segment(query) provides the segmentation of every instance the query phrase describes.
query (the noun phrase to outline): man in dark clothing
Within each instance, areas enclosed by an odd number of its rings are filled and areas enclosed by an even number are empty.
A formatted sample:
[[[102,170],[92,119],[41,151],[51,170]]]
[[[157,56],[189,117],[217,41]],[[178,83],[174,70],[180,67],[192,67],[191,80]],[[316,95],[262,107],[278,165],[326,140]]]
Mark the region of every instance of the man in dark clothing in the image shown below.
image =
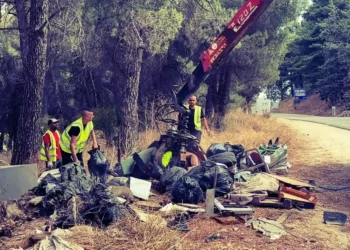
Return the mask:
[[[189,99],[189,105],[185,105],[189,110],[189,117],[188,124],[187,124],[189,132],[199,140],[199,142],[201,141],[202,129],[202,125],[203,123],[204,127],[210,136],[210,132],[203,108],[197,105],[196,106],[197,100],[196,96],[192,95]]]
[[[93,112],[86,110],[82,111],[82,117],[75,121],[66,128],[62,134],[61,144],[62,158],[63,165],[73,162],[78,162],[83,164],[83,160],[82,153],[91,134],[93,142],[92,148],[95,149],[98,147],[92,121],[94,117]]]

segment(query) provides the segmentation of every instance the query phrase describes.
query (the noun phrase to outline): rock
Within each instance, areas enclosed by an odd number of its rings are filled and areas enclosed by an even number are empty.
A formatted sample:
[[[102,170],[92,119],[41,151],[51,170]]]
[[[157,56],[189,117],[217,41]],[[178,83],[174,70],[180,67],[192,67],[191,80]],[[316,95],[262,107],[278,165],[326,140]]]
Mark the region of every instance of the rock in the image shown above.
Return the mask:
[[[149,223],[156,222],[159,226],[164,227],[166,227],[167,223],[162,217],[155,215],[147,214],[145,213],[140,209],[133,205],[129,205],[128,208],[133,215],[134,215],[140,220],[144,222]]]
[[[29,203],[30,204],[36,206],[42,202],[44,197],[45,196],[39,196],[37,197],[36,197],[30,200]]]
[[[116,197],[116,200],[121,204],[127,203],[126,202],[127,200],[120,197]]]
[[[24,214],[18,207],[16,203],[12,203],[14,204],[8,204],[6,207],[6,217],[12,219],[24,216]]]
[[[131,188],[129,188],[125,186],[111,186],[107,188],[112,192],[115,197],[119,197],[123,198],[127,200],[133,200],[134,198],[134,197],[130,189]]]
[[[36,244],[38,242],[46,238],[46,235],[42,234],[37,235],[39,234],[35,235],[32,235],[29,239],[32,244]]]

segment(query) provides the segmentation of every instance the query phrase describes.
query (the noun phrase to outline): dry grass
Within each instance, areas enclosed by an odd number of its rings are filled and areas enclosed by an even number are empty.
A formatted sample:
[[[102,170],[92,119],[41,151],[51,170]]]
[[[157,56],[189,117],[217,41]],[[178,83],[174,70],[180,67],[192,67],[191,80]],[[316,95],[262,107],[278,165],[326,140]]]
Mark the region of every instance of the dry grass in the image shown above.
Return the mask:
[[[269,139],[275,139],[279,137],[281,143],[291,142],[290,139],[294,136],[290,130],[286,125],[279,123],[274,119],[264,116],[248,114],[245,113],[240,110],[233,110],[225,117],[225,130],[222,132],[212,132],[211,137],[207,136],[205,132],[201,143],[204,149],[208,148],[211,143],[221,143],[228,142],[231,144],[242,144],[247,150],[258,146],[263,143],[267,143]]]
[[[11,159],[11,153],[7,152],[3,152],[1,153],[0,154],[0,167],[3,166],[5,166],[10,165]]]
[[[144,249],[154,250],[177,249],[180,247],[184,236],[174,231],[168,230],[162,226],[160,226],[160,221],[156,220],[146,223],[138,221],[133,218],[129,218],[124,220],[119,221],[111,226],[104,230],[97,229],[86,226],[77,226],[71,229],[74,235],[67,236],[66,240],[79,245],[87,250],[91,250],[131,249],[139,250]]]

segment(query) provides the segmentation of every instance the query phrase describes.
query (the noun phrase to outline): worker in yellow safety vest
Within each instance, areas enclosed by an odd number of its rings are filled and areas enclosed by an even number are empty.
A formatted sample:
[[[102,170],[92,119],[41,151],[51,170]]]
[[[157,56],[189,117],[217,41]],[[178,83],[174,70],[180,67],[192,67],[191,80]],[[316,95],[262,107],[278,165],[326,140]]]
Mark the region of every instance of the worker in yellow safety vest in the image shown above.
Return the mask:
[[[58,131],[58,124],[59,120],[52,118],[48,120],[48,124],[49,128],[45,133],[42,138],[42,145],[40,153],[40,160],[45,161],[46,163],[46,169],[48,170],[54,168],[58,168],[61,166],[62,162],[61,152],[60,147],[60,135]]]
[[[83,159],[82,154],[85,147],[91,134],[93,142],[92,149],[97,149],[98,147],[92,120],[93,120],[94,116],[93,112],[85,109],[82,113],[81,117],[72,123],[66,128],[62,134],[61,141],[62,160],[62,164],[65,165],[74,162],[81,163],[83,166]]]
[[[190,113],[188,123],[188,129],[190,133],[194,136],[196,136],[200,143],[201,139],[202,131],[202,125],[203,123],[204,127],[208,133],[209,137],[211,135],[209,128],[207,120],[206,120],[204,111],[202,107],[197,105],[196,106],[197,100],[196,96],[192,95],[189,99],[189,104],[185,105],[185,107],[189,109]]]

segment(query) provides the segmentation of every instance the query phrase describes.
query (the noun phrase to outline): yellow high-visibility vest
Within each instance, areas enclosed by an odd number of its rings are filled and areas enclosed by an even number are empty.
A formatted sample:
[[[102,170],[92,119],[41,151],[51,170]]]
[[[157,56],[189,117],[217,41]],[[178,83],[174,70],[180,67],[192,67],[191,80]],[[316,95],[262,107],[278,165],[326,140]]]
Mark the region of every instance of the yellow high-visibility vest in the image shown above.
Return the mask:
[[[93,129],[93,124],[92,122],[88,122],[85,127],[85,130],[83,125],[82,118],[79,118],[79,119],[70,124],[64,131],[62,134],[62,136],[60,144],[62,150],[67,153],[72,153],[70,147],[71,136],[69,134],[70,129],[73,127],[78,127],[80,128],[80,132],[78,136],[77,137],[76,148],[75,146],[76,153],[78,153],[82,152],[89,138],[90,134]]]
[[[194,112],[194,120],[195,130],[200,131],[201,131],[202,127],[201,113],[202,107],[195,105]],[[189,109],[189,105],[187,104],[184,106]]]
[[[49,152],[50,158],[52,162],[56,162],[57,160],[57,153],[56,148],[57,150],[56,142],[55,138],[53,134],[50,130],[47,130],[43,136],[43,139],[47,133],[50,137],[50,144]],[[40,160],[44,161],[48,161],[47,160],[45,149],[45,145],[43,141],[40,153]],[[58,138],[60,138],[60,135],[58,131],[56,131],[58,135]]]

